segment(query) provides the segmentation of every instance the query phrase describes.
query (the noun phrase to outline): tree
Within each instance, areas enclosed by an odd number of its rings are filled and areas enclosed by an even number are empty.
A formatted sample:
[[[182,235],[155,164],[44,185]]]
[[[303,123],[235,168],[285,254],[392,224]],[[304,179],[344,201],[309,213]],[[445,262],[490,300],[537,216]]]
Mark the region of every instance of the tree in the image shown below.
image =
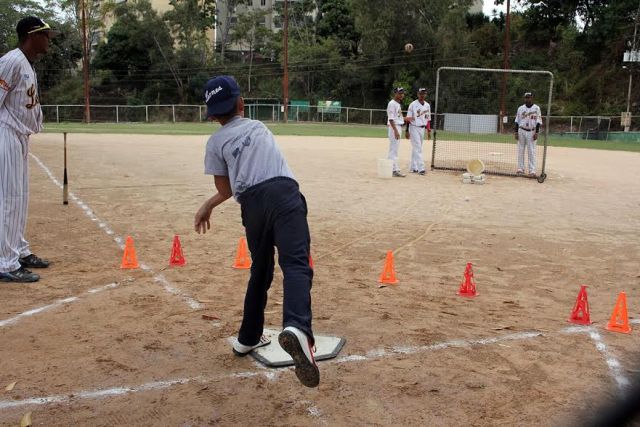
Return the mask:
[[[356,56],[358,52],[358,46],[360,39],[360,34],[356,29],[354,17],[349,4],[346,0],[324,0],[321,5],[317,18],[317,36],[323,38],[333,38],[336,42],[338,48],[341,54],[346,57],[352,56]]]
[[[241,46],[245,45],[248,49],[249,63],[247,93],[251,93],[251,82],[254,53],[257,50],[264,50],[268,45],[270,39],[273,35],[271,31],[264,27],[265,16],[272,12],[269,10],[262,10],[258,9],[239,15],[238,20],[233,33],[232,41],[239,44]]]
[[[194,57],[199,57],[199,62],[201,65],[205,64],[211,51],[208,32],[215,28],[215,17],[216,9],[215,0],[170,0],[169,4],[174,8],[166,12],[163,17],[177,41],[180,48],[192,53]]]
[[[136,3],[119,5],[115,11],[117,19],[108,34],[107,41],[99,44],[93,64],[96,69],[109,71],[113,79],[109,78],[105,79],[102,89],[112,94],[123,96],[144,91],[147,86],[154,86],[158,101],[161,97],[172,98],[178,97],[181,102],[184,98],[183,84],[175,75],[172,69],[173,53],[173,40],[165,23],[158,15],[147,0],[140,0]],[[172,91],[168,89],[169,82],[173,80],[176,85]]]
[[[218,0],[217,24],[220,29],[221,38],[220,43],[220,59],[223,64],[225,60],[225,52],[230,40],[231,29],[237,19],[236,12],[238,7],[249,3],[252,0]]]

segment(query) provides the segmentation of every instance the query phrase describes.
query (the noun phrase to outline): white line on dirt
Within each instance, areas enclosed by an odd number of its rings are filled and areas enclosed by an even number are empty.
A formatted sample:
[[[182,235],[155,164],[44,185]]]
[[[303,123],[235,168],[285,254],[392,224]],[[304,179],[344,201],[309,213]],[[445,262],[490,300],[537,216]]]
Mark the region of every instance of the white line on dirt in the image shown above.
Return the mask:
[[[366,355],[350,355],[336,358],[334,363],[341,363],[357,361],[364,361],[372,359],[384,358],[400,354],[410,354],[433,351],[441,350],[453,347],[469,347],[492,344],[504,341],[531,339],[543,335],[541,332],[524,332],[522,333],[517,333],[496,337],[474,340],[454,340],[423,346],[413,346],[403,347],[397,346],[388,350],[384,349],[376,349],[368,351]]]
[[[615,381],[619,390],[623,390],[630,385],[630,381],[623,373],[623,369],[619,361],[612,356],[602,338],[602,337],[596,328],[592,326],[578,326],[574,327],[569,327],[562,330],[561,332],[570,333],[587,333],[594,343],[596,348],[603,356],[609,369],[611,375]]]
[[[96,399],[127,394],[168,388],[176,385],[194,382],[203,383],[226,380],[232,378],[246,378],[263,377],[271,381],[277,380],[279,375],[284,369],[266,370],[240,372],[214,377],[204,377],[184,378],[160,381],[156,381],[135,386],[126,386],[103,389],[76,392],[70,394],[28,398],[20,400],[0,400],[0,410],[30,405],[44,405],[56,403],[67,403],[82,399]],[[351,355],[335,359],[333,363],[342,363],[397,356],[399,354],[408,354],[440,350],[452,347],[469,347],[492,344],[505,341],[532,339],[544,335],[540,332],[523,332],[489,338],[473,340],[454,340],[425,346],[409,347],[394,347],[391,351],[381,350],[375,350],[364,356]],[[310,414],[315,417],[314,410],[310,409]],[[293,368],[288,366],[287,371]]]
[[[148,272],[154,276],[155,281],[161,284],[166,292],[181,297],[183,301],[193,309],[199,309],[203,307],[198,301],[171,284],[162,274],[157,274],[149,267],[140,261],[140,269]],[[115,233],[106,222],[97,217],[90,207],[87,205],[73,193],[69,191],[69,196],[84,212],[91,220],[97,223],[99,228],[103,230],[107,235],[112,236],[122,251],[124,248],[124,240],[122,237],[115,235]],[[43,162],[31,152],[30,155],[39,165],[49,177],[55,185],[62,189],[62,185]]]
[[[0,328],[16,323],[20,320],[24,318],[32,316],[69,303],[76,301],[81,297],[75,296],[73,297],[69,297],[55,301],[55,302],[47,305],[32,309],[19,314],[11,318],[0,321]],[[90,289],[85,293],[90,294],[94,294],[105,290],[114,288],[118,286],[118,283],[111,283],[104,286],[97,288]]]

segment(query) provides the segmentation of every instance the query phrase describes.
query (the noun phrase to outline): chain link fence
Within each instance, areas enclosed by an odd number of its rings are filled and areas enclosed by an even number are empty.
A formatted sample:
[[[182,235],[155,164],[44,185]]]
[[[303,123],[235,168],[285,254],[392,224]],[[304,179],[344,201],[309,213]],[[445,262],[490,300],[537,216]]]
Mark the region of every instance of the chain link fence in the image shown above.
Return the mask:
[[[194,123],[206,121],[206,105],[143,105],[139,106],[119,105],[92,105],[90,109],[91,121],[97,123],[194,122]],[[555,136],[580,139],[608,140],[611,133],[618,133],[624,130],[619,116],[558,116],[544,117],[545,125],[549,124],[549,133]],[[386,109],[369,109],[345,107],[331,107],[331,109],[315,106],[289,106],[288,121],[298,123],[335,123],[373,125],[386,125]],[[50,123],[73,122],[82,122],[84,118],[84,105],[42,105],[45,121]],[[267,122],[284,122],[284,106],[278,103],[260,104],[246,103],[245,108],[245,115],[250,118]],[[442,130],[445,115],[432,116],[432,126]],[[640,132],[640,116],[632,116],[631,125],[631,132]],[[511,132],[510,128],[505,132]]]

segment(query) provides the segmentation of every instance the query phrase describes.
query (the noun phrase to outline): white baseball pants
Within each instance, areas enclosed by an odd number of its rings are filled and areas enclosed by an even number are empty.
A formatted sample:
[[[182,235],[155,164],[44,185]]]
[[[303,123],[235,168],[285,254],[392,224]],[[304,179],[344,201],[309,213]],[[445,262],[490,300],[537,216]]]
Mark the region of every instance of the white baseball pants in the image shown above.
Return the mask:
[[[395,125],[398,130],[399,136],[397,140],[392,127],[388,125],[388,132],[389,146],[388,159],[393,160],[393,171],[400,171],[397,160],[398,156],[398,152],[400,139],[402,135],[401,133],[402,129],[399,125]]]
[[[526,148],[528,160],[528,172],[536,174],[536,140],[533,139],[534,131],[527,131],[523,129],[518,129],[518,169],[524,171],[524,166],[525,148]]]
[[[425,128],[417,126],[410,125],[409,128],[410,139],[412,147],[411,161],[410,166],[410,171],[416,171],[420,172],[425,170],[423,155],[423,146],[424,140]]]
[[[26,226],[29,194],[28,149],[29,138],[27,135],[18,135],[12,129],[0,128],[0,272],[9,272],[20,268],[19,258],[31,255],[28,242],[24,238]]]

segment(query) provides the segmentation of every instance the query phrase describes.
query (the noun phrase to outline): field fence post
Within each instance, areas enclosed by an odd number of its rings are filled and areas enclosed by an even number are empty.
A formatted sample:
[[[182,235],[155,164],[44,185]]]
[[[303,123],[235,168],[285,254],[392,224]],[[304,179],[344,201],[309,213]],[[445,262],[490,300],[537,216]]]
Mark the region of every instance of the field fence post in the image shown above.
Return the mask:
[[[59,123],[59,105],[56,105],[56,122]]]
[[[115,106],[116,118],[116,123],[119,123],[119,106],[117,105]]]
[[[372,125],[372,114],[373,110],[371,108],[370,111],[370,123],[368,124]]]
[[[145,121],[148,122],[149,122],[148,105],[145,105]]]
[[[172,113],[173,123],[177,122],[176,121],[175,112],[175,105],[172,105]]]

